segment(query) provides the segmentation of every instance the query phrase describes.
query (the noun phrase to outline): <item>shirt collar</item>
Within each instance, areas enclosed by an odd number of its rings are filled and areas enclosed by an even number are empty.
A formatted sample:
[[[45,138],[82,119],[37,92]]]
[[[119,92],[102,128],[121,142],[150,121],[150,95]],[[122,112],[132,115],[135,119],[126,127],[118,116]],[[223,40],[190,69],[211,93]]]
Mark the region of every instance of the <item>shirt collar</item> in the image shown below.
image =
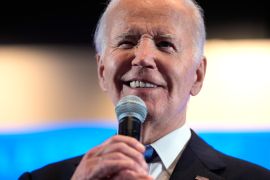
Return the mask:
[[[173,162],[177,157],[181,151],[182,151],[189,140],[191,136],[191,131],[188,127],[188,126],[184,124],[183,126],[171,132],[158,140],[151,144],[152,146],[156,151],[160,158],[166,169],[168,169]]]

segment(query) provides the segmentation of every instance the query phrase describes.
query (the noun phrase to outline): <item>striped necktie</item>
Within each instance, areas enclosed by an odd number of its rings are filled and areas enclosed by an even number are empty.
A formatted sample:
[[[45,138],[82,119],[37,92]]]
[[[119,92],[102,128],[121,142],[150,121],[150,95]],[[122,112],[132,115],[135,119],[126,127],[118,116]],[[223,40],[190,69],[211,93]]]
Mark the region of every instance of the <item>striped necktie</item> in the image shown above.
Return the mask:
[[[158,158],[158,156],[154,148],[150,145],[146,145],[146,147],[145,145],[146,149],[144,153],[144,157],[147,163],[151,163],[157,156]]]

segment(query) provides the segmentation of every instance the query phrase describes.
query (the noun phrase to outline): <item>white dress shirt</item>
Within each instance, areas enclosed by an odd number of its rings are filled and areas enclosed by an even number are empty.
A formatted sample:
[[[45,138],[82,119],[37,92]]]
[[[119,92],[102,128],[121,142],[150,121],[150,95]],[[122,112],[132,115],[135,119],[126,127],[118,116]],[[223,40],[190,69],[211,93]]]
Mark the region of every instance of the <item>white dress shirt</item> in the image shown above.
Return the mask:
[[[160,159],[160,161],[149,163],[149,173],[154,179],[159,180],[165,180],[169,179],[175,167],[177,162],[181,155],[185,147],[191,136],[191,130],[186,126],[188,125],[183,125],[183,126],[171,132],[160,139],[150,145],[154,148],[158,155]]]

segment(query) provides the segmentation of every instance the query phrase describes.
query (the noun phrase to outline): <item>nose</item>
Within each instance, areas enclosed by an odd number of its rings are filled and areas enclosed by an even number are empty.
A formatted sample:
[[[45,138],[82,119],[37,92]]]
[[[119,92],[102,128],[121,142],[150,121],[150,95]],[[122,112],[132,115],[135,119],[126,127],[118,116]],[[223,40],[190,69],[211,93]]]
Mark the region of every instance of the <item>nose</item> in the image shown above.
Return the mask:
[[[156,52],[154,43],[152,39],[148,38],[142,38],[142,40],[140,41],[135,49],[135,56],[132,62],[132,66],[139,66],[147,68],[154,69],[156,68]]]

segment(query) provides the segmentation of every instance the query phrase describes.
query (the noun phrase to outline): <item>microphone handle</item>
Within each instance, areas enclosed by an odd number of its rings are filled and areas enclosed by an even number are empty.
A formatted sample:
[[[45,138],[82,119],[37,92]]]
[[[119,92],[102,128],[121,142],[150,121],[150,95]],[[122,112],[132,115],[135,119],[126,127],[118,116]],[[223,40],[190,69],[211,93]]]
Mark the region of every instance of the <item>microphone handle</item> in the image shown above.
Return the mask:
[[[139,141],[140,141],[141,129],[141,120],[140,122],[137,118],[130,116],[122,118],[119,122],[118,134],[128,136],[133,137]]]

